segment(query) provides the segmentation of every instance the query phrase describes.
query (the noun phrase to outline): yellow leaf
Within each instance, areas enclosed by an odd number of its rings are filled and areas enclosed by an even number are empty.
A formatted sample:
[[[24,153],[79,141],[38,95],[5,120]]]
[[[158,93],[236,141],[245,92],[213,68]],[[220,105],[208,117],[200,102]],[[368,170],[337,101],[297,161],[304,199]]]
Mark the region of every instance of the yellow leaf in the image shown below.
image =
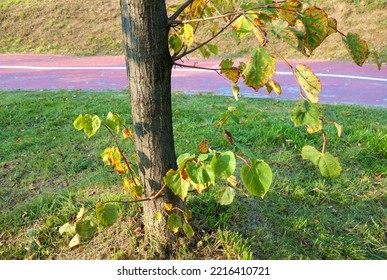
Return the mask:
[[[184,24],[183,28],[181,30],[181,38],[184,44],[185,45],[189,47],[190,46],[191,46],[194,40],[194,32],[193,27],[189,24]]]
[[[173,205],[169,203],[165,203],[164,201],[164,209],[165,207],[166,211],[170,212],[168,211],[172,211],[173,207]]]
[[[334,124],[336,128],[338,133],[338,134],[339,139],[342,135],[343,130],[342,126],[335,122],[334,123]]]
[[[239,95],[240,87],[235,83],[234,82],[232,86],[232,90],[235,100],[238,101],[239,99]]]
[[[80,237],[77,233],[71,240],[69,244],[69,248],[71,249],[79,245],[80,243]]]

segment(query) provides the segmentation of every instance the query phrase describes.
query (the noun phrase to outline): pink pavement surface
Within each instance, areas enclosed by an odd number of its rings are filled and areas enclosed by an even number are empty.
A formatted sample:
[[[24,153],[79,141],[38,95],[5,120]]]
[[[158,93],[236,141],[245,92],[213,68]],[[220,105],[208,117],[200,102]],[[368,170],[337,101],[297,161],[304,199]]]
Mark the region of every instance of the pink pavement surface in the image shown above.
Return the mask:
[[[17,54],[0,54],[0,90],[57,90],[61,89],[74,90],[118,90],[127,88],[127,83],[124,56],[77,57],[44,55]],[[352,63],[325,61],[290,61],[293,66],[302,63],[308,65],[320,77],[323,87],[320,97],[321,102],[332,103],[359,104],[369,106],[387,107],[387,71],[384,66],[380,72],[375,65],[366,65],[359,67]],[[209,92],[220,95],[232,95],[230,82],[226,80],[213,71],[204,71],[195,69],[175,67],[173,71],[172,78],[172,90],[177,91],[183,91],[188,93]],[[283,93],[280,98],[285,99],[300,99],[298,87],[293,76],[289,74],[289,70],[283,63],[277,62],[277,75],[273,78],[281,84]],[[218,67],[220,59],[211,60],[191,59],[178,62],[180,63],[202,67]],[[245,86],[239,82],[241,96],[256,97],[269,97],[263,89],[257,92]],[[269,96],[275,98],[275,94]]]

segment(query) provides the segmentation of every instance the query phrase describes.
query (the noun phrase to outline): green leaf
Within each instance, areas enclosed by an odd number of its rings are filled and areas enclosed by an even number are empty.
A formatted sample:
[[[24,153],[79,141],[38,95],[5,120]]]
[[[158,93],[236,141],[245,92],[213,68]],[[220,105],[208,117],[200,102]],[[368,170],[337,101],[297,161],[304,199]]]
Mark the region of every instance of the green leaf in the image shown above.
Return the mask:
[[[320,80],[308,66],[302,64],[298,64],[296,68],[295,74],[298,81],[300,85],[306,94],[307,98],[312,102],[314,103],[318,103],[319,99],[319,93],[321,92],[322,86]]]
[[[214,54],[214,55],[218,55],[219,51],[218,52],[218,47],[216,45],[208,44],[207,46],[210,52]]]
[[[186,166],[186,171],[189,177],[193,182],[197,184],[204,185],[215,182],[215,175],[211,168],[211,166],[207,166],[207,165],[202,166],[193,162],[188,162]]]
[[[174,213],[173,213],[168,217],[167,222],[168,227],[173,233],[177,233],[180,227],[181,228],[182,226],[182,222],[180,216]]]
[[[224,178],[228,178],[229,177],[234,173],[236,166],[236,161],[234,153],[230,151],[228,151],[222,153],[218,155],[218,154],[214,156],[211,162],[211,166],[216,176]]]
[[[154,218],[156,222],[161,222],[162,220],[162,216],[161,212],[157,212],[154,217]]]
[[[272,79],[275,73],[276,67],[276,59],[270,56],[269,54],[263,47],[259,46],[253,52],[253,54],[242,74],[245,84],[250,87],[258,91],[259,88],[263,87],[266,83]]]
[[[76,223],[76,228],[75,226],[76,232],[82,240],[88,240],[92,238],[97,229],[97,226],[94,221],[89,219],[84,219],[86,220],[81,220]]]
[[[169,45],[172,50],[173,50],[175,54],[179,53],[183,46],[183,43],[181,39],[178,35],[173,35],[169,37]]]
[[[359,35],[357,34],[352,33],[348,33],[347,36],[342,39],[350,55],[353,60],[358,66],[362,66],[368,57],[369,55],[369,49],[366,41],[360,39]]]
[[[315,165],[318,167],[323,177],[332,178],[336,178],[340,176],[342,169],[338,160],[338,159],[333,156],[329,153],[324,153],[324,154],[320,152],[315,148],[311,146],[305,146],[302,150],[302,155],[303,159],[305,159],[309,160]]]
[[[252,159],[252,163],[251,166],[246,165],[242,166],[240,173],[242,181],[249,193],[254,196],[259,196],[263,199],[269,189],[272,182],[273,175],[270,166],[265,162],[260,160]]]
[[[176,161],[177,161],[178,166],[180,170],[182,170],[187,162],[188,161],[195,159],[195,155],[192,155],[188,153],[183,153],[185,154],[182,154],[178,157]]]
[[[305,10],[301,18],[301,19],[305,26],[305,31],[304,44],[311,54],[323,41],[327,37],[328,33],[328,17],[326,12],[316,7],[312,7]]]
[[[73,124],[76,129],[79,130],[84,130],[85,134],[89,137],[91,137],[97,132],[100,127],[101,123],[101,121],[99,117],[95,115],[93,116],[87,115],[89,114],[84,115],[80,114],[74,122]]]
[[[97,201],[96,208],[96,215],[100,223],[104,226],[109,226],[113,224],[117,221],[118,217],[118,210],[116,206],[117,205],[111,204],[113,203],[103,204]]]
[[[183,230],[186,235],[189,239],[193,237],[195,232],[194,231],[192,227],[188,223],[184,223],[183,228]]]
[[[235,32],[238,39],[239,40],[249,34],[253,28],[253,24],[247,18],[243,16],[240,16],[233,24],[232,26]]]
[[[233,60],[229,59],[226,59],[222,60],[219,66],[221,67],[221,69],[220,73],[225,75],[226,77],[227,78],[235,83],[237,83],[240,77],[241,72],[240,71],[238,68],[233,67]]]
[[[203,46],[199,48],[199,50],[203,58],[208,59],[211,55],[211,54],[207,49],[205,46]]]
[[[75,225],[74,224],[66,223],[60,227],[59,230],[58,229],[60,235],[63,235],[65,233],[70,235],[74,235],[76,233],[75,229]]]
[[[120,129],[125,123],[125,119],[121,117],[117,114],[112,114],[114,113],[109,112],[107,116],[105,121],[105,125],[111,130],[114,132],[118,133],[116,134],[120,133]]]
[[[186,198],[190,186],[189,182],[184,179],[179,171],[177,171],[170,169],[172,170],[169,170],[164,178],[164,183],[171,189],[174,194],[178,196],[183,200]]]
[[[296,126],[300,126],[305,125],[310,127],[314,130],[315,130],[321,127],[322,121],[322,115],[323,111],[322,106],[318,104],[312,103],[306,100],[300,100],[296,102],[295,101],[295,106],[293,110],[292,111],[291,119],[295,125]]]
[[[228,205],[232,203],[234,199],[235,195],[235,189],[234,189],[230,187],[219,187],[215,193],[215,200],[221,205]]]
[[[192,212],[191,210],[187,210],[183,212],[184,217],[186,221],[188,221],[192,219]]]

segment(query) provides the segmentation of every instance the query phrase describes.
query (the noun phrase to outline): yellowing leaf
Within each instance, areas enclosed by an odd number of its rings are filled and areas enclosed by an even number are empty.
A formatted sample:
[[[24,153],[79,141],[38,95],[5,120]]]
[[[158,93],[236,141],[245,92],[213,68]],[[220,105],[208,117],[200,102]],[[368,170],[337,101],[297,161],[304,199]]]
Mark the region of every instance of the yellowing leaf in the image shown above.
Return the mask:
[[[358,34],[350,33],[348,33],[347,36],[342,39],[345,44],[348,51],[350,55],[353,60],[358,66],[362,66],[368,57],[369,53],[369,50],[367,42],[361,39],[360,38]]]
[[[164,183],[171,189],[174,194],[178,196],[183,200],[185,199],[188,193],[189,186],[190,186],[189,182],[184,179],[179,171],[177,171],[170,169],[172,170],[169,170],[164,178]]]
[[[343,130],[342,126],[335,122],[334,123],[334,124],[336,128],[338,133],[338,137],[341,137],[342,135]]]
[[[235,67],[233,67],[233,61],[230,59],[224,59],[226,60],[222,60],[220,64],[221,69],[220,73],[225,75],[227,78],[235,83],[237,83],[240,77],[240,73],[241,74],[239,69]]]
[[[319,97],[319,93],[321,92],[321,88],[322,88],[320,80],[308,66],[301,64],[297,65],[295,73],[296,73],[296,77],[300,85],[306,94],[306,95],[310,101],[314,103],[318,103]]]
[[[271,80],[267,82],[264,86],[264,87],[268,93],[269,95],[274,89],[274,91],[278,96],[281,95],[282,91],[281,87],[278,83],[273,80]]]
[[[264,86],[267,82],[271,80],[275,73],[276,65],[276,59],[271,56],[264,48],[259,46],[253,51],[253,55],[247,64],[247,65],[242,74],[245,84],[250,87],[258,91],[258,89]]]
[[[207,140],[203,140],[198,146],[198,148],[201,154],[205,154],[209,152],[209,145]]]
[[[120,127],[124,125],[125,123],[125,119],[121,117],[120,116],[120,115],[109,112],[106,118],[105,123],[105,124],[110,130],[114,132],[119,133],[120,129]]]
[[[137,199],[141,198],[141,197],[143,193],[143,189],[141,185],[140,179],[137,177],[134,178],[130,180],[126,177],[124,177],[123,180],[123,189],[130,192],[132,198]]]
[[[235,32],[238,39],[239,40],[249,34],[253,28],[253,24],[247,18],[243,16],[240,16],[233,24],[232,26]]]
[[[201,10],[205,7],[206,1],[207,0],[194,0],[191,4],[190,8],[191,10],[192,16],[194,16],[194,17],[198,15],[200,11],[203,11]]]
[[[65,233],[70,235],[74,235],[75,233],[75,226],[74,224],[66,223],[60,227],[58,231],[60,235],[63,235]]]
[[[238,183],[238,181],[236,177],[236,176],[233,175],[231,176],[226,179],[229,184],[233,187],[235,187],[233,188],[237,187]]]
[[[122,131],[122,133],[124,137],[124,139],[132,138],[134,134],[133,135],[133,131],[131,128],[129,131],[129,129],[125,127]]]
[[[187,223],[186,222],[183,226],[183,230],[186,235],[189,239],[193,237],[195,232],[194,231],[192,227]]]
[[[193,27],[189,24],[184,24],[182,29],[181,30],[181,38],[183,42],[183,44],[189,47],[190,46],[191,46],[194,40],[194,32]]]
[[[302,20],[305,26],[305,32],[304,42],[305,46],[309,51],[311,53],[321,44],[328,34],[328,17],[324,10],[314,7],[313,7],[304,11],[302,18]]]
[[[121,158],[121,154],[118,148],[114,147],[106,148],[104,151],[101,155],[105,166],[109,166],[113,168],[120,174],[124,174],[128,172],[128,170],[127,166],[122,163]]]
[[[282,9],[279,10],[279,17],[289,23],[290,27],[294,25],[296,21],[297,12],[302,6],[302,4],[297,0],[288,0],[282,5]]]
[[[333,18],[329,18],[328,21],[328,32],[327,36],[328,36],[337,32],[337,20]]]
[[[94,115],[95,116],[87,115],[89,114],[83,115],[82,114],[77,117],[73,124],[74,126],[77,130],[83,130],[88,137],[92,137],[98,130],[100,128],[101,122],[100,118],[98,116]]]
[[[239,93],[240,89],[238,85],[235,83],[234,82],[232,86],[232,90],[235,100],[238,101],[239,99]]]
[[[174,213],[173,213],[168,217],[167,221],[167,225],[170,230],[174,233],[177,233],[180,227],[181,229],[182,225],[182,222],[180,216]]]
[[[259,18],[255,18],[253,22],[254,22],[254,27],[253,31],[258,40],[259,44],[264,45],[266,44],[266,35],[267,35],[263,28],[264,28],[264,24],[261,22]]]

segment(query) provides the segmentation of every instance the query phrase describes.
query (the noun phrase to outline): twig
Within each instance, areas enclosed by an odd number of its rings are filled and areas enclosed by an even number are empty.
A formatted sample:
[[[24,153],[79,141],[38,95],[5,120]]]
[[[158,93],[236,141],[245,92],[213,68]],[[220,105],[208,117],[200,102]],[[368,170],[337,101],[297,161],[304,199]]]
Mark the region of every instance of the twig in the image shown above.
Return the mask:
[[[195,0],[189,0],[184,3],[180,7],[170,18],[169,16],[168,22],[171,23],[169,22],[174,21],[186,8]]]
[[[179,55],[173,56],[172,59],[174,61],[180,60],[182,58],[199,49],[213,40],[226,30],[231,24],[235,22],[235,20],[241,16],[243,14],[240,14],[230,21],[230,22],[214,35],[203,43],[187,51],[185,51]]]

